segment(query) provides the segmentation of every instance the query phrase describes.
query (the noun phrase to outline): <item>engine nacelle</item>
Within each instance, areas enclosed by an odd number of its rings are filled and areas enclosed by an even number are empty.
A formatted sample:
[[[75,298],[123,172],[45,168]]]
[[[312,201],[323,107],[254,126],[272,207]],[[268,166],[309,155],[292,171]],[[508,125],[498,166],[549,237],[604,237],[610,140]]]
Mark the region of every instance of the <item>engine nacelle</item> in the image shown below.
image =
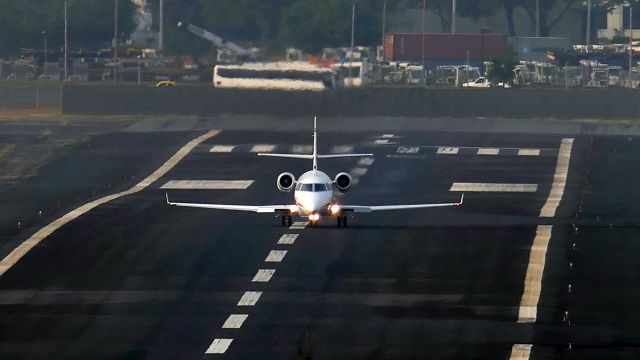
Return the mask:
[[[293,174],[286,172],[281,174],[280,174],[277,179],[277,186],[279,190],[283,192],[287,192],[291,191],[294,187],[296,182],[296,180]]]
[[[336,187],[339,191],[343,193],[347,192],[350,188],[352,183],[352,178],[350,174],[343,172],[338,174],[337,174],[334,180],[334,183]]]

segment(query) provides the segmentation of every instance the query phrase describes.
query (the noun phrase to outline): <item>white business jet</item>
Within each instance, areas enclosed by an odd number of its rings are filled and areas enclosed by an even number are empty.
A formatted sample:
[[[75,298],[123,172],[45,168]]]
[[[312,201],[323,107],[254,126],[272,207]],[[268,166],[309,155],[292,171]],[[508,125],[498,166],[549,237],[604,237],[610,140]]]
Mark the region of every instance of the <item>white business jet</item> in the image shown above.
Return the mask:
[[[370,157],[374,154],[352,154],[318,155],[317,150],[317,139],[316,120],[314,117],[314,136],[313,155],[291,154],[259,153],[258,156],[304,159],[313,160],[313,169],[303,174],[297,181],[293,174],[286,172],[279,175],[277,179],[277,188],[283,192],[289,192],[294,189],[294,196],[295,204],[287,205],[277,205],[257,206],[192,203],[170,202],[167,194],[167,203],[173,206],[254,212],[259,213],[281,213],[282,226],[292,225],[292,216],[307,217],[311,226],[317,224],[323,216],[337,217],[337,226],[347,226],[347,213],[368,213],[382,211],[400,210],[457,206],[461,206],[464,198],[464,193],[459,202],[453,203],[427,204],[370,206],[350,205],[340,204],[334,194],[334,188],[341,193],[347,192],[352,184],[352,177],[346,172],[339,173],[333,180],[323,172],[318,169],[318,159],[344,158],[351,157]]]

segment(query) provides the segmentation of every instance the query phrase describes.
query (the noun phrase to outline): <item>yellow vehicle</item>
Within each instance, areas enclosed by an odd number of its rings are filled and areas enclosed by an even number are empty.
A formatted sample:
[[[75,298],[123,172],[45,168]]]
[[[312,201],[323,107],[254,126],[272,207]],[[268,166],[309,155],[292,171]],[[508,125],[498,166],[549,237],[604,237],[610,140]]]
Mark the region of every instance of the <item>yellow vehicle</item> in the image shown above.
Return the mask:
[[[177,85],[176,82],[172,81],[164,80],[165,81],[160,81],[157,83],[155,85],[156,88],[165,87],[174,87]]]

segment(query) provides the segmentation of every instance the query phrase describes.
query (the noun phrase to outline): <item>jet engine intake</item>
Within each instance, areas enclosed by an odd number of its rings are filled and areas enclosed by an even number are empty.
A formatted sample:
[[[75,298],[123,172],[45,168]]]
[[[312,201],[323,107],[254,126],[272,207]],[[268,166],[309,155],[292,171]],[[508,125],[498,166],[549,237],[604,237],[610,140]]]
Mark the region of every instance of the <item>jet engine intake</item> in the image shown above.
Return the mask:
[[[352,183],[352,176],[347,173],[344,172],[337,174],[334,180],[334,183],[336,187],[339,191],[343,193],[347,192],[350,188]]]
[[[291,191],[294,187],[296,182],[296,180],[293,174],[286,172],[281,174],[280,174],[277,179],[277,186],[279,190],[283,192],[287,192]]]

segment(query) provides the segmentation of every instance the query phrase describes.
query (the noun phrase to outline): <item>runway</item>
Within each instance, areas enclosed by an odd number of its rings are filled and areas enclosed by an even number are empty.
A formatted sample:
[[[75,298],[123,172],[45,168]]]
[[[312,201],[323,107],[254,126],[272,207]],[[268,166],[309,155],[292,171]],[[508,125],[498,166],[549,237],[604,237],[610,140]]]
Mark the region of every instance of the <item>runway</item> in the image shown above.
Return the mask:
[[[109,131],[52,158],[37,174],[0,193],[2,234],[0,254],[3,259],[38,230],[82,205],[132,188],[162,167],[167,172],[138,191],[114,198],[74,218],[33,247],[0,276],[0,358],[199,359],[357,359],[529,359],[600,358],[629,359],[638,357],[636,257],[638,251],[633,182],[640,145],[630,138],[544,134],[377,130],[367,129],[342,132],[319,129],[321,153],[372,152],[373,158],[320,161],[319,168],[332,176],[343,170],[352,173],[357,184],[340,199],[344,204],[375,205],[457,201],[464,190],[464,207],[356,215],[348,228],[337,228],[334,219],[323,219],[319,227],[308,227],[302,217],[289,229],[271,215],[167,207],[165,193],[173,200],[258,205],[290,203],[292,195],[276,191],[275,177],[284,170],[298,175],[311,168],[311,161],[257,157],[256,152],[306,152],[312,140],[310,131],[221,130],[194,146],[169,168],[162,165],[207,130],[145,132]],[[60,184],[75,179],[85,190],[56,208]],[[18,229],[14,222],[27,216],[9,212],[9,204],[20,204],[21,213],[34,217],[40,207],[46,208],[46,219],[33,218]]]

